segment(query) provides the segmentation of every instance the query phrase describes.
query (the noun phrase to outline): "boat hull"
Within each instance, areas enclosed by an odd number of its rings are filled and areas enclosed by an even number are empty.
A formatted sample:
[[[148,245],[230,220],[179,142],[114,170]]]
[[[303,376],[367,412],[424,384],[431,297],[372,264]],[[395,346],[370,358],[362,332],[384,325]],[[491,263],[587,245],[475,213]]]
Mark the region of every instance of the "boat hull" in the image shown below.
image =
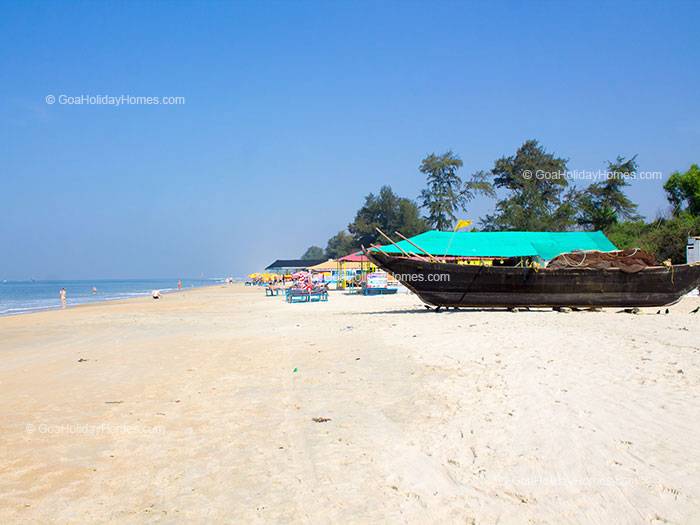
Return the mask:
[[[379,267],[391,274],[428,304],[435,306],[470,307],[521,307],[530,306],[553,307],[630,307],[663,306],[677,302],[680,298],[700,284],[700,263],[673,266],[670,270],[664,266],[647,268],[635,273],[626,273],[616,268],[609,269],[569,268],[560,269],[478,266],[447,263],[433,263],[365,251],[365,255]]]

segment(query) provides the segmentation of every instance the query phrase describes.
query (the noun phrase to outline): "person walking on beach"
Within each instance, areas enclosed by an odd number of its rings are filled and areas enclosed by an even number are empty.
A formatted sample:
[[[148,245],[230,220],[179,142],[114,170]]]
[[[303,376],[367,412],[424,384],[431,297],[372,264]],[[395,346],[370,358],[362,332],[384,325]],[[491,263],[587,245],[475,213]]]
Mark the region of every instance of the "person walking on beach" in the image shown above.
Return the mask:
[[[62,308],[66,309],[66,289],[64,288],[59,292],[60,294],[61,302],[62,304]]]
[[[178,285],[178,290],[181,290],[182,284],[180,280],[178,280],[177,287]]]

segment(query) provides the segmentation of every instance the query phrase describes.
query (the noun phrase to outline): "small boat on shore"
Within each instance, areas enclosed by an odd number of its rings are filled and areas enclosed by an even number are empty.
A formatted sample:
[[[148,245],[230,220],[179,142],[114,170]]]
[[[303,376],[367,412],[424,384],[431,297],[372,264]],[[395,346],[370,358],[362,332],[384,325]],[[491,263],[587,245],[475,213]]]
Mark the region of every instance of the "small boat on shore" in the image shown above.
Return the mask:
[[[461,265],[453,263],[435,262],[424,259],[392,256],[375,249],[369,250],[363,248],[364,255],[377,266],[390,273],[428,305],[451,307],[639,307],[665,306],[674,303],[700,284],[700,263],[675,265],[647,266],[632,272],[617,267],[605,268],[591,268],[579,264],[563,267]]]

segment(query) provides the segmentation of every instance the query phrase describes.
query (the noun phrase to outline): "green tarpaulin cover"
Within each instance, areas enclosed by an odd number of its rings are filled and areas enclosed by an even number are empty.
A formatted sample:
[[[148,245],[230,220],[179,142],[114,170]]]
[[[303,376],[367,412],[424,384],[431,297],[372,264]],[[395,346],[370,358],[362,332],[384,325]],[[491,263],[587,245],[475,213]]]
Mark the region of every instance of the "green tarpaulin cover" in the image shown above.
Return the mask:
[[[438,256],[444,255],[462,257],[515,257],[538,256],[545,260],[549,260],[562,253],[566,253],[576,250],[589,250],[612,251],[617,249],[601,231],[592,232],[459,232],[455,233],[438,231],[429,231],[410,238],[411,241],[430,254]],[[405,251],[421,254],[419,250],[406,241],[399,241],[398,246]],[[388,245],[381,248],[384,253],[402,253],[395,245]]]

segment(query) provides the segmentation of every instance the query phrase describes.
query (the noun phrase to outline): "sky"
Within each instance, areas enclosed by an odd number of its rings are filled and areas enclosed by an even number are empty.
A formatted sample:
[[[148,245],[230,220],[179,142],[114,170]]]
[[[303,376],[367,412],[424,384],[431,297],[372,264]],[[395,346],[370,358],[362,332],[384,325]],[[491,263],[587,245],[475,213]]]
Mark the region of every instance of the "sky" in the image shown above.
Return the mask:
[[[348,226],[367,194],[389,184],[400,196],[416,199],[426,180],[417,169],[425,155],[453,150],[463,161],[462,176],[491,168],[498,157],[512,155],[525,140],[536,139],[549,151],[567,159],[570,170],[599,170],[618,155],[638,155],[639,170],[662,172],[662,180],[636,181],[627,193],[649,219],[667,210],[662,184],[670,173],[700,162],[700,40],[697,36],[699,2],[574,2],[322,1],[34,3],[0,1],[0,279],[65,279],[222,276],[242,276],[262,269],[277,258],[298,258],[310,244],[325,247],[328,238]],[[72,104],[59,101],[81,96],[184,97],[183,104]],[[494,200],[476,199],[462,215],[475,221],[493,208]]]

